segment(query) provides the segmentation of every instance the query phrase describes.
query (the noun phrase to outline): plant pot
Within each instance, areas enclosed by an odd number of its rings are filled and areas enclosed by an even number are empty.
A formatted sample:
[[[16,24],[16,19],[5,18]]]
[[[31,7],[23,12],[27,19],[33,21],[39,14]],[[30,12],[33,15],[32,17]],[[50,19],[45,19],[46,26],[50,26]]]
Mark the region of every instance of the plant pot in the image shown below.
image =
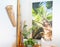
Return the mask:
[[[32,47],[32,45],[27,45],[27,47]]]

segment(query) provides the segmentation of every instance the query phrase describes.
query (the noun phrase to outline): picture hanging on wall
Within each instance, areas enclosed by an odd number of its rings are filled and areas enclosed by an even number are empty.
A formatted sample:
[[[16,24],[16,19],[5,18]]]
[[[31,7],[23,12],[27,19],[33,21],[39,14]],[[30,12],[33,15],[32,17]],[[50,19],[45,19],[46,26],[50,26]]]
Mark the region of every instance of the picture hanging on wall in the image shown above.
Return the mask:
[[[52,40],[52,20],[53,12],[52,14],[53,8],[53,1],[42,1],[40,2],[33,2],[32,5],[32,18],[33,16],[32,21],[32,32],[33,30],[32,34],[33,32],[32,37],[35,39],[39,39],[43,38],[45,40]]]

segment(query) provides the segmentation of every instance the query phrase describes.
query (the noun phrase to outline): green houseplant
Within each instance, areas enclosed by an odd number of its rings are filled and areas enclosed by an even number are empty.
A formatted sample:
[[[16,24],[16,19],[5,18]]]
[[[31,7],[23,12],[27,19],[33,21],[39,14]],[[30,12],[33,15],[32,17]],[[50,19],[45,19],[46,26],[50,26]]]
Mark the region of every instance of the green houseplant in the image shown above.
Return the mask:
[[[28,37],[32,32],[32,28],[27,29],[27,27],[26,23],[24,23],[23,28],[23,32],[22,32],[24,39],[28,39]]]
[[[24,42],[24,45],[27,47],[32,47],[37,43],[34,39],[30,38],[28,39],[26,39],[28,40]]]

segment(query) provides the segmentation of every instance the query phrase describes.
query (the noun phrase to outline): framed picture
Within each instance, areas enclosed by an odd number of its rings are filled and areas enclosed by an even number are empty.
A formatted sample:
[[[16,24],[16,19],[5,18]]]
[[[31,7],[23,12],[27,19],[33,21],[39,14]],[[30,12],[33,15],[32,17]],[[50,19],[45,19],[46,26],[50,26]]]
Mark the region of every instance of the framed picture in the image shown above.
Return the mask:
[[[43,38],[45,40],[52,40],[52,23],[53,11],[53,1],[33,1],[32,4],[32,37],[35,39],[39,39]]]

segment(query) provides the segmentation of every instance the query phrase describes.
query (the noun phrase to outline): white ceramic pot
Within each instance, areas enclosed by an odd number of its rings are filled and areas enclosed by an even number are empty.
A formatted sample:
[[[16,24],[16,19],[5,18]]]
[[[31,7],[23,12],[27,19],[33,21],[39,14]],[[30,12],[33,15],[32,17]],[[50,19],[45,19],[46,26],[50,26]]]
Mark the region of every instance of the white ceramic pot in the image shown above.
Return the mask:
[[[32,45],[27,45],[27,47],[32,47]]]

